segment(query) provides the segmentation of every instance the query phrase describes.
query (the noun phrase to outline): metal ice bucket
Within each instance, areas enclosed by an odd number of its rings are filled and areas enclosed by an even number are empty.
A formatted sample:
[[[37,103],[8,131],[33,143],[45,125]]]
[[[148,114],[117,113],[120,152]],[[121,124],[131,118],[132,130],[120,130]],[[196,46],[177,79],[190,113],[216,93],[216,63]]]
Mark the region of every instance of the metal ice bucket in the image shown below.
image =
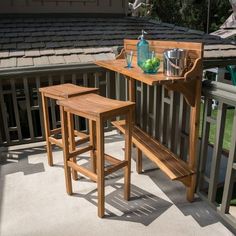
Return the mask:
[[[163,60],[164,58],[164,74],[167,76],[183,76],[184,73],[186,68],[187,68],[187,51],[183,49],[175,48],[170,50],[165,50]]]

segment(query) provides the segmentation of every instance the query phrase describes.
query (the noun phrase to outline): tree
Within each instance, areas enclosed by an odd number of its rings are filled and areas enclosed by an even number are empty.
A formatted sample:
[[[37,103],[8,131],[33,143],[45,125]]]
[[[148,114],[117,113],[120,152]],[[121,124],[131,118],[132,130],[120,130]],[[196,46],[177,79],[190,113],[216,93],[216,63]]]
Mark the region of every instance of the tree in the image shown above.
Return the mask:
[[[152,15],[158,19],[163,22],[172,23],[177,25],[184,26],[194,29],[206,31],[207,29],[207,7],[210,0],[153,0],[153,8]],[[236,1],[234,0],[212,0],[210,7],[209,32],[217,30],[224,22],[228,18],[232,11],[231,4],[230,6],[230,1]]]

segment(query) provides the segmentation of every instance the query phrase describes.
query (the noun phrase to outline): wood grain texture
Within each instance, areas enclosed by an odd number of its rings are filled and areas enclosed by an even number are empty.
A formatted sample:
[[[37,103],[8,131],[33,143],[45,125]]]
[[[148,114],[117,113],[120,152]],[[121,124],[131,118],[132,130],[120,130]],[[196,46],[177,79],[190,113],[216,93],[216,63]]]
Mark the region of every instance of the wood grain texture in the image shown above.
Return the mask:
[[[91,93],[93,94],[88,94],[70,98],[68,99],[58,101],[58,104],[64,106],[66,111],[72,111],[77,115],[90,119],[95,120],[100,117],[107,118],[112,117],[118,115],[116,114],[122,115],[122,113],[126,113],[130,108],[133,109],[135,104],[136,103],[125,101],[120,101],[112,99],[110,99]]]
[[[133,127],[132,138],[132,142],[151,160],[171,179],[174,180],[182,179],[184,177],[192,175],[194,171],[190,169],[188,165],[183,161],[176,157],[170,150],[154,139],[152,138],[139,128],[135,126]],[[125,121],[115,121],[113,122],[112,122],[115,127],[119,129],[122,133],[125,133]]]
[[[46,96],[55,99],[67,98],[75,96],[89,93],[93,92],[97,92],[99,90],[96,88],[91,88],[74,85],[75,84],[65,83],[67,84],[62,84],[49,86],[45,87],[39,88],[39,91],[44,93],[45,95]]]
[[[61,133],[61,128],[55,128],[56,124],[55,111],[55,100],[58,100],[81,95],[89,93],[97,93],[99,89],[95,88],[91,88],[74,85],[74,84],[67,83],[65,84],[53,85],[45,87],[39,88],[39,92],[41,92],[42,100],[43,115],[44,119],[45,133],[46,143],[47,149],[48,163],[51,167],[53,164],[53,160],[51,143],[60,147],[63,147],[62,139],[58,139],[50,136],[58,134],[57,135]],[[68,119],[68,123],[70,127],[69,129],[70,145],[70,151],[75,149],[76,144],[81,144],[88,141],[88,135],[75,130],[74,129],[74,125],[73,116],[69,115]],[[49,100],[54,106],[52,116],[53,123],[54,125],[54,129],[50,130],[49,117],[47,102]],[[73,170],[73,179],[78,179],[77,173]],[[81,137],[82,138],[75,143],[75,136]],[[76,157],[74,157],[74,162],[76,161]]]

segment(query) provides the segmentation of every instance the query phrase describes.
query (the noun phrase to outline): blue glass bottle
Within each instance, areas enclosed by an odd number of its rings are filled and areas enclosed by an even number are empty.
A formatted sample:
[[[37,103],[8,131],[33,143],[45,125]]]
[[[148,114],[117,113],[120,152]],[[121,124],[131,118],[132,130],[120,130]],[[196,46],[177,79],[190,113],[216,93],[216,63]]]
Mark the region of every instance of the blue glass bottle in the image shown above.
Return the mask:
[[[140,68],[144,62],[148,59],[149,59],[149,44],[147,40],[145,40],[144,35],[144,34],[148,34],[143,30],[142,31],[142,35],[140,35],[138,39],[139,39],[139,42],[137,44],[137,63]]]

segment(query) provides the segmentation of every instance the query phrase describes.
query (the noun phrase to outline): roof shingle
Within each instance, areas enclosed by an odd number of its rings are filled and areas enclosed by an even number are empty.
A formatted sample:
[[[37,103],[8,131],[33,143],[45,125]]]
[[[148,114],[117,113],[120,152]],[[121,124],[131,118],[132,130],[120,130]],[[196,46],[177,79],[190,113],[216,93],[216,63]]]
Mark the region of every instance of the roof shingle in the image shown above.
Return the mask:
[[[194,30],[187,28],[159,22],[145,18],[92,18],[66,17],[62,16],[58,18],[43,17],[11,18],[0,18],[0,66],[1,68],[34,67],[45,65],[80,63],[90,63],[96,60],[107,59],[114,59],[115,55],[113,51],[113,47],[122,46],[124,38],[137,39],[142,29],[144,29],[148,32],[147,39],[153,39],[205,42],[205,57],[236,57],[236,46],[227,40],[223,40],[216,36],[208,35],[203,32]]]

